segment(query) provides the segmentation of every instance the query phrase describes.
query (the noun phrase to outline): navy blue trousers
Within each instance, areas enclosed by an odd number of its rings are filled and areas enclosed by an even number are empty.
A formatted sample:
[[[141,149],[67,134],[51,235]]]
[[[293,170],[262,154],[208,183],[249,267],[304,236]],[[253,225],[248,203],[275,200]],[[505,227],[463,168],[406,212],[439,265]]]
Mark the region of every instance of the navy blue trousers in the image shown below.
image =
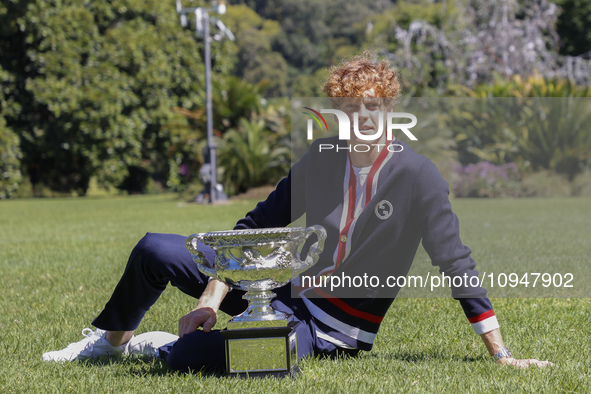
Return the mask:
[[[101,329],[112,331],[131,331],[138,327],[144,315],[156,301],[169,283],[192,297],[199,298],[208,283],[208,277],[199,272],[191,254],[185,246],[186,237],[181,235],[148,233],[133,249],[124,272],[110,299],[104,309],[92,324]],[[184,370],[217,369],[222,371],[225,367],[224,338],[218,329],[208,333],[198,330],[182,337],[173,345],[160,348],[160,355],[173,369]],[[273,308],[291,315],[290,319],[301,322],[297,328],[298,356],[302,358],[312,354],[338,355],[340,351],[335,345],[316,336],[316,326],[302,300],[298,298],[292,298],[289,286],[275,290],[277,295],[272,302]],[[227,294],[219,309],[232,316],[242,313],[247,307],[247,302],[242,299],[243,292],[234,290]],[[200,245],[208,260],[212,261],[216,254],[205,245]]]

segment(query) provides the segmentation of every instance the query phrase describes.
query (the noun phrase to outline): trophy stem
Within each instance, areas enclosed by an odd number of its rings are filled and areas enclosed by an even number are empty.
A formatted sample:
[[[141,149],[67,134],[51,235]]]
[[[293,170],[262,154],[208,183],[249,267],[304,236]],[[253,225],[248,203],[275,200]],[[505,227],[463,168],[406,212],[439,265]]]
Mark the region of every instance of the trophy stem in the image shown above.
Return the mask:
[[[245,314],[255,319],[267,319],[272,316],[274,316],[276,311],[271,307],[271,301],[276,295],[273,291],[269,290],[249,290],[242,298],[248,301],[249,304]]]
[[[236,316],[228,322],[228,329],[234,329],[265,327],[287,327],[287,315],[274,309],[271,305],[271,301],[276,295],[272,290],[250,289],[242,298],[248,301],[248,307],[246,311],[240,315]]]

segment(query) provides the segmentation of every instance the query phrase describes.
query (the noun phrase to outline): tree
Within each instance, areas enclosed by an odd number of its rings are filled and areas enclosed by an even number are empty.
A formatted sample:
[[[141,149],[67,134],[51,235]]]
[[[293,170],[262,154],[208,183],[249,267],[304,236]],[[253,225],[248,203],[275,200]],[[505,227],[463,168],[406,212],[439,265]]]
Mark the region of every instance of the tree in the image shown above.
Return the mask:
[[[591,84],[591,60],[566,58],[559,55],[559,37],[554,26],[559,14],[559,8],[547,0],[476,0],[448,2],[434,2],[426,0],[420,0],[411,3],[398,2],[391,10],[375,17],[367,42],[369,46],[380,52],[402,71],[412,95],[445,94],[450,85],[475,86],[482,83],[491,83],[497,74],[507,78],[516,75],[528,76],[537,71],[544,76],[552,78],[569,78],[580,84]]]
[[[358,54],[364,41],[367,18],[372,15],[380,13],[391,6],[390,1],[386,0],[373,1],[370,8],[367,3],[345,0],[233,0],[232,4],[246,4],[265,20],[277,21],[281,29],[271,36],[271,50],[281,55],[286,62],[288,74],[287,89],[289,94],[311,93],[316,89],[306,84],[314,79],[316,73],[338,62],[344,57]],[[260,61],[256,64],[267,66],[259,72],[250,73],[248,78],[262,78],[264,74],[273,75],[266,80],[272,83],[279,74],[272,69],[279,64],[279,59],[276,55],[270,58],[264,57],[264,51],[259,54]],[[250,82],[260,82],[254,79]],[[302,82],[307,85],[302,87]]]
[[[235,34],[238,48],[238,56],[240,60],[236,68],[236,74],[252,84],[260,84],[266,96],[271,97],[278,97],[285,96],[287,92],[287,63],[281,54],[272,50],[271,46],[273,38],[282,30],[277,21],[266,20],[262,18],[254,11],[245,5],[229,6],[227,13],[224,17],[224,21]]]
[[[591,52],[591,3],[587,0],[556,0],[555,3],[559,5],[561,9],[556,28],[560,38],[560,50],[563,55],[576,56]]]
[[[9,128],[7,127],[4,117],[0,116],[0,199],[10,198],[18,188],[21,181],[20,162],[21,155],[18,136]]]
[[[10,198],[18,188],[22,178],[20,167],[20,160],[22,156],[20,146],[19,138],[7,125],[4,114],[17,111],[17,109],[11,102],[7,100],[6,95],[13,87],[13,82],[10,74],[0,67],[0,199]]]
[[[167,3],[154,0],[114,0],[110,2],[87,2],[83,0],[49,1],[15,0],[3,5],[0,12],[0,47],[11,55],[0,59],[0,64],[14,76],[16,88],[11,91],[9,98],[19,105],[22,111],[8,116],[9,125],[20,135],[25,166],[38,165],[41,180],[55,190],[85,193],[91,176],[97,176],[100,186],[118,186],[129,174],[129,168],[143,168],[146,173],[159,173],[165,181],[173,159],[168,152],[171,142],[171,125],[188,124],[188,119],[172,111],[173,106],[190,110],[202,107],[204,99],[203,64],[200,54],[203,43],[195,39],[195,33],[180,27],[174,7]],[[215,71],[232,69],[233,63],[218,54],[233,51],[225,44],[217,44],[213,47]]]

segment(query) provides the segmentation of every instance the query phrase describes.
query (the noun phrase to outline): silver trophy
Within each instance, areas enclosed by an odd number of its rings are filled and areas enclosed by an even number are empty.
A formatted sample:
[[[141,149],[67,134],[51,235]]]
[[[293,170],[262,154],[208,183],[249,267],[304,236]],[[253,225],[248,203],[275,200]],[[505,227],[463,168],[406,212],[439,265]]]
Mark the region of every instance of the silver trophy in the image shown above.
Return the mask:
[[[247,291],[243,298],[249,302],[246,312],[232,318],[228,323],[228,328],[221,333],[226,337],[226,367],[228,374],[241,376],[294,375],[298,370],[296,326],[288,322],[288,316],[272,308],[271,299],[276,295],[272,290],[288,284],[290,280],[314,265],[323,249],[327,233],[323,227],[317,225],[312,227],[278,228],[222,231],[191,235],[187,240],[187,247],[191,252],[199,270],[204,274],[224,282],[234,289]],[[198,241],[212,248],[217,253],[213,268],[202,253],[197,249]],[[306,241],[311,234],[316,234],[317,240],[309,248],[305,258],[301,258],[302,249]]]

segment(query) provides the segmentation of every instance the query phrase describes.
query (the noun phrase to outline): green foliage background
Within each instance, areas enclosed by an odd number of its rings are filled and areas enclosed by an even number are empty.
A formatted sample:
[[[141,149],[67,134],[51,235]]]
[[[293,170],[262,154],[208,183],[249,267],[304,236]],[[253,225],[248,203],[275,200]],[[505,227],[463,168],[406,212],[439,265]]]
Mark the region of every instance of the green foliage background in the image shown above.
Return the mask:
[[[192,30],[181,28],[173,2],[118,0],[95,2],[86,0],[8,0],[0,3],[0,83],[1,193],[4,198],[15,194],[23,177],[54,193],[86,195],[91,183],[107,190],[119,189],[130,193],[164,190],[181,191],[194,182],[204,160],[205,132],[203,43]],[[220,17],[236,36],[236,41],[213,41],[214,126],[222,157],[219,177],[231,194],[262,183],[273,184],[280,178],[283,164],[271,171],[263,165],[244,172],[244,162],[259,162],[260,149],[241,150],[239,157],[231,157],[230,141],[247,141],[248,130],[257,129],[271,156],[283,157],[289,121],[286,111],[278,115],[276,104],[289,96],[322,96],[320,89],[329,67],[368,48],[391,61],[402,73],[407,96],[438,95],[589,97],[589,90],[566,80],[542,75],[527,94],[520,90],[527,89],[527,69],[517,70],[514,76],[479,70],[473,82],[466,82],[469,54],[458,50],[462,35],[486,25],[483,1],[379,0],[371,4],[341,0],[231,0],[227,14]],[[591,6],[585,0],[554,0],[561,10],[556,16],[556,26],[544,25],[545,50],[558,59],[584,60],[591,48]],[[452,161],[456,149],[461,161],[472,154],[473,160],[489,160],[489,142],[455,136],[439,135],[420,151],[440,161],[442,156]],[[534,163],[531,167],[562,171],[570,177],[587,168],[588,160],[578,153],[576,162],[557,164],[561,159],[551,159],[552,165]],[[539,0],[509,1],[509,20],[517,26],[531,16],[526,12],[532,5],[547,4]],[[406,44],[399,34],[410,34],[412,25],[416,35]],[[587,139],[575,135],[570,143],[585,146]],[[209,6],[209,1],[199,0],[190,5]],[[523,154],[515,160],[529,161]],[[531,21],[533,27],[543,19]]]

